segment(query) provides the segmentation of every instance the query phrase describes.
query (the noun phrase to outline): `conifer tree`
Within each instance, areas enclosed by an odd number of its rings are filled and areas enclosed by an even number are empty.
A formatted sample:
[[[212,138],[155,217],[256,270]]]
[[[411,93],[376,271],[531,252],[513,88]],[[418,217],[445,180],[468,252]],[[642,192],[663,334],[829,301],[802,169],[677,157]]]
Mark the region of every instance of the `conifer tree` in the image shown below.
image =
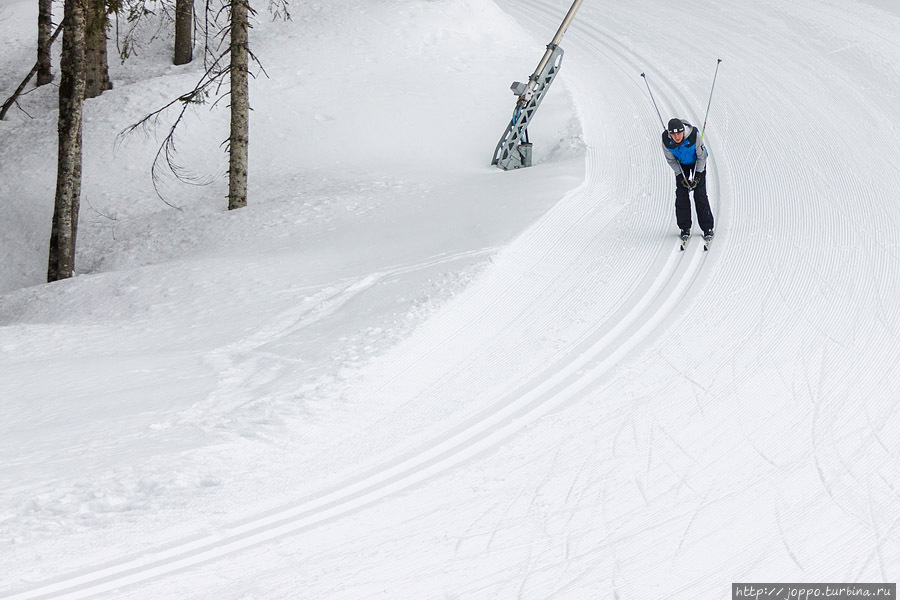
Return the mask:
[[[73,277],[75,270],[75,255],[81,187],[82,145],[82,119],[85,84],[85,39],[86,19],[89,0],[65,0],[64,11],[65,25],[60,71],[58,136],[58,160],[56,192],[49,253],[48,282]]]
[[[51,82],[53,78],[51,63],[52,5],[52,0],[39,0],[38,25],[38,38],[37,59],[38,67],[36,85],[41,86]]]
[[[229,186],[228,209],[232,210],[246,206],[247,199],[248,146],[249,138],[249,85],[248,68],[249,50],[248,46],[249,14],[248,0],[231,0],[231,9],[230,32],[231,38],[230,53],[231,111],[231,127],[229,141]]]
[[[109,76],[107,44],[107,32],[109,24],[108,7],[108,0],[88,0],[85,28],[85,98],[93,98],[112,88]]]
[[[176,0],[175,11],[175,36],[173,64],[180,65],[190,63],[193,57],[192,49],[193,45],[192,35],[193,29],[193,0]]]

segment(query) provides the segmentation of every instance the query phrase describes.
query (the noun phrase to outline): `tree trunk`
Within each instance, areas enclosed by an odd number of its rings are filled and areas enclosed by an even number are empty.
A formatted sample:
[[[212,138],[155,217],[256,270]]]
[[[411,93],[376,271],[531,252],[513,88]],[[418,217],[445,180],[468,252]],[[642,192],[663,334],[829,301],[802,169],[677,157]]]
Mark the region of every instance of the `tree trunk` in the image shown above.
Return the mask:
[[[48,271],[48,282],[72,277],[74,273],[78,215],[80,203],[82,148],[82,112],[85,84],[85,35],[87,0],[65,0],[65,27],[60,71],[58,137],[58,165],[56,193],[50,245]]]
[[[107,35],[108,17],[106,9],[106,0],[87,0],[87,9],[85,36],[85,60],[86,64],[85,79],[85,98],[93,98],[112,88],[108,71]]]
[[[39,0],[37,61],[38,67],[36,85],[41,86],[51,82],[53,78],[51,63],[51,48],[52,44],[51,40],[52,20],[52,0]]]
[[[191,62],[192,57],[193,7],[193,0],[176,0],[175,32],[174,65],[182,65]]]
[[[248,15],[248,0],[231,0],[231,35],[230,50],[231,56],[230,69],[231,91],[231,128],[229,142],[230,161],[229,166],[229,210],[247,206],[247,196],[248,146],[249,128],[248,35],[249,26]]]

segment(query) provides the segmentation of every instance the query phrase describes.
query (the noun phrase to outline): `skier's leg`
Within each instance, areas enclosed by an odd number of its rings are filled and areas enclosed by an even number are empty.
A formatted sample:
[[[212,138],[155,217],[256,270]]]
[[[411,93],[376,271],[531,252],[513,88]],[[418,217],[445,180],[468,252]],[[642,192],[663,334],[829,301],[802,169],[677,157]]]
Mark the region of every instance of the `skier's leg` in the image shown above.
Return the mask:
[[[676,223],[681,230],[690,230],[692,226],[691,204],[689,190],[680,184],[676,184],[676,197],[675,201]]]
[[[706,176],[704,176],[699,184],[694,191],[694,202],[696,206],[698,222],[701,228],[705,232],[713,229],[714,223],[714,219],[711,210],[707,193],[706,184]]]

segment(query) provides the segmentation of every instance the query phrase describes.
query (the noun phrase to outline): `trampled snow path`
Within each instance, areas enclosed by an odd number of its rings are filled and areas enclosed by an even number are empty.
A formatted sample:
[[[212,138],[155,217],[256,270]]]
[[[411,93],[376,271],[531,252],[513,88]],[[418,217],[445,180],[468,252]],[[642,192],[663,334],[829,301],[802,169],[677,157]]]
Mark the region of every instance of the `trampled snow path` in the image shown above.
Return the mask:
[[[439,523],[456,537],[438,557],[418,563],[424,573],[449,560],[461,564],[454,587],[440,591],[461,596],[517,587],[520,597],[646,596],[660,585],[672,585],[683,597],[725,592],[724,582],[738,579],[897,580],[900,554],[897,531],[898,367],[898,210],[888,195],[900,178],[884,155],[897,155],[900,143],[875,126],[888,123],[896,86],[879,91],[878,70],[862,68],[873,55],[897,62],[896,47],[874,33],[849,64],[875,90],[865,108],[871,118],[843,136],[841,163],[856,179],[833,174],[834,158],[822,153],[812,126],[854,105],[832,90],[806,103],[804,94],[823,79],[848,96],[858,87],[850,68],[831,78],[836,59],[817,47],[802,56],[803,70],[773,69],[767,46],[732,40],[770,34],[787,15],[813,45],[839,41],[840,30],[816,37],[835,7],[734,5],[721,15],[705,4],[705,29],[711,66],[720,50],[733,76],[723,80],[716,128],[709,141],[719,242],[708,256],[695,242],[684,256],[677,252],[670,208],[671,176],[661,164],[655,116],[646,104],[638,73],[651,75],[663,109],[699,120],[707,84],[671,59],[663,64],[659,47],[634,48],[621,32],[648,22],[640,13],[652,6],[654,21],[677,22],[683,7],[643,2],[605,21],[604,7],[589,7],[567,38],[566,76],[575,92],[589,148],[586,181],[506,250],[484,277],[382,362],[365,393],[390,408],[341,455],[374,458],[336,484],[268,514],[252,516],[211,536],[183,540],[151,553],[75,574],[3,598],[81,598],[142,580],[152,587],[132,589],[136,597],[166,597],[164,574],[318,525],[387,497],[385,513],[427,511],[401,491],[428,480],[426,500],[454,487],[433,476],[461,468],[509,508],[492,522],[488,505],[479,521]],[[521,496],[533,499],[520,519],[559,525],[558,535],[516,540],[529,548],[527,557],[498,556],[490,569],[460,549],[477,522],[491,533],[488,550]],[[310,594],[331,590],[331,597],[355,597],[339,584],[359,568],[345,560],[363,542],[318,538],[339,556],[308,565],[311,574],[292,580]],[[539,418],[563,406],[587,423],[570,429],[573,468],[557,468],[541,479],[523,465],[559,450]],[[412,581],[417,566],[398,567],[409,539],[368,526],[386,575],[367,592]],[[516,1],[517,13],[541,30],[551,30],[564,2]],[[564,501],[531,512],[543,484],[570,476]],[[470,465],[475,456],[506,465],[511,482],[497,483]],[[594,442],[592,431],[634,429],[634,449],[617,448],[618,434]],[[262,569],[272,583],[266,597],[289,597],[284,576]],[[878,139],[879,157],[866,153],[863,139]],[[566,559],[546,557],[564,539]],[[226,584],[213,582],[207,597],[221,597]],[[781,47],[803,53],[803,44],[777,39]],[[813,131],[790,133],[791,118]],[[630,484],[635,487],[626,498],[608,498]],[[757,138],[747,141],[747,122],[757,124]],[[577,548],[588,533],[595,533],[593,547]],[[753,93],[772,98],[771,102],[746,103]],[[614,566],[594,554],[599,549],[615,557]],[[886,34],[893,21],[869,25]],[[582,507],[581,498],[589,498],[601,508]],[[731,522],[757,527],[750,533]],[[810,437],[788,438],[799,429]],[[323,456],[349,440],[338,440]]]

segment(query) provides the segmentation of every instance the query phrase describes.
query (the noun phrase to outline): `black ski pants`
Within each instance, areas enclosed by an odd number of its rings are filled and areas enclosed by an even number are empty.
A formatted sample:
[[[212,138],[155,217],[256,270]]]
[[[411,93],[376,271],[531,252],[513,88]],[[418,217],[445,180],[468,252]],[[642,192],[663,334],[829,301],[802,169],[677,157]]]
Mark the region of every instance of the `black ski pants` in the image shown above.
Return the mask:
[[[707,231],[713,228],[714,221],[709,202],[706,185],[706,174],[705,171],[698,185],[693,191],[693,197],[696,210],[698,223],[703,231]],[[690,196],[691,191],[683,186],[680,181],[681,177],[676,177],[676,198],[675,202],[676,220],[678,227],[683,230],[690,230],[692,226],[692,216]],[[681,165],[686,178],[691,179],[695,165]]]

